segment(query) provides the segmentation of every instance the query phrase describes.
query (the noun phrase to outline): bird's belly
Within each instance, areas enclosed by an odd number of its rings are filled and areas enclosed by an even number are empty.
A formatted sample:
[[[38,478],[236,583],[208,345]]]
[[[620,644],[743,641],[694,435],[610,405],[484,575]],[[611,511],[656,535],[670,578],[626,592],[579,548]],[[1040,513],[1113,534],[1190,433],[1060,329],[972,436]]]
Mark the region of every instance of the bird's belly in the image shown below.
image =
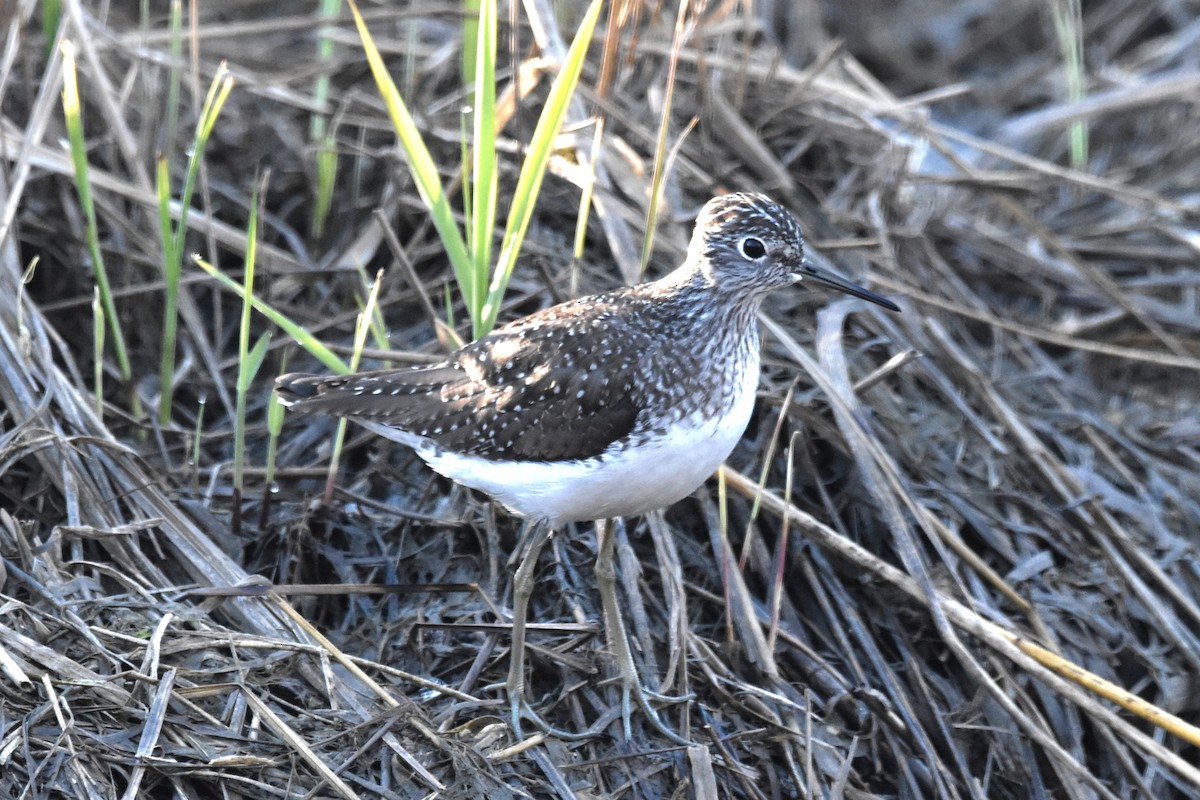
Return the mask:
[[[492,495],[511,510],[528,517],[546,518],[553,524],[629,516],[663,508],[683,498],[699,487],[727,457],[745,430],[753,405],[755,384],[749,384],[725,414],[707,418],[695,413],[671,425],[663,436],[623,449],[611,448],[602,457],[568,462],[499,461],[444,452],[424,452],[420,454],[436,471],[460,483]]]

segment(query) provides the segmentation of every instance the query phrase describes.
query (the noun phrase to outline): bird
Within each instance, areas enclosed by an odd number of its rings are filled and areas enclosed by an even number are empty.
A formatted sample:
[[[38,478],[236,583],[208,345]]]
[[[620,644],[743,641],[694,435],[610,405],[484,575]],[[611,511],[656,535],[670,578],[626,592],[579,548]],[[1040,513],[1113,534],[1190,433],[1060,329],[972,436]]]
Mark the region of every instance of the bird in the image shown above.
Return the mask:
[[[276,393],[291,410],[347,417],[377,434],[410,447],[437,473],[490,496],[524,520],[528,546],[513,579],[512,644],[506,687],[510,728],[520,738],[523,718],[554,734],[572,736],[545,723],[525,699],[524,628],[537,558],[551,532],[575,522],[597,522],[596,576],[608,640],[620,674],[622,718],[627,741],[634,700],[653,726],[677,743],[690,743],[661,721],[651,701],[673,700],[643,686],[621,622],[613,565],[613,538],[605,521],[660,510],[690,495],[715,473],[744,433],[752,414],[760,375],[760,338],[755,315],[770,292],[802,283],[830,288],[898,312],[895,302],[813,265],[799,221],[783,206],[756,192],[714,196],[699,212],[683,263],[660,279],[560,303],[504,325],[433,364],[337,376],[292,373],[276,379]]]

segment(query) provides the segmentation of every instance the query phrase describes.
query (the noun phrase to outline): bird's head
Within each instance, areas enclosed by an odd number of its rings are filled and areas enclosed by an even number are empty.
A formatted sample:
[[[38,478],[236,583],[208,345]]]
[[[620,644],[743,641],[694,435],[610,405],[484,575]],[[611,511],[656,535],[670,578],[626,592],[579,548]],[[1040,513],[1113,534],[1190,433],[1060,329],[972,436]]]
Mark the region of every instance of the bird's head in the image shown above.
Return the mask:
[[[899,310],[895,304],[879,295],[818,268],[809,260],[803,235],[799,223],[791,212],[763,195],[752,193],[735,193],[716,197],[707,203],[698,216],[689,249],[689,262],[697,267],[708,283],[723,291],[734,291],[753,298],[760,297],[774,289],[808,280],[869,301],[893,310]]]

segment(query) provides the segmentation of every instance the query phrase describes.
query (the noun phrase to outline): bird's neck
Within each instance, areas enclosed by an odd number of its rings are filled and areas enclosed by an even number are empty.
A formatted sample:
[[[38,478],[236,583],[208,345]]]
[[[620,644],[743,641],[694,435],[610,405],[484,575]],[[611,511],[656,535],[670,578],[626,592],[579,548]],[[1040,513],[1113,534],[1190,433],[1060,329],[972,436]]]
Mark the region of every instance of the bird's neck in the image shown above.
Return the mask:
[[[704,272],[693,264],[686,264],[657,281],[637,287],[656,297],[655,313],[670,316],[657,322],[670,330],[670,336],[682,350],[692,351],[696,357],[710,363],[758,364],[759,335],[756,315],[762,303],[762,295],[730,292],[713,283]]]
[[[711,324],[714,320],[722,319],[722,327],[758,330],[755,318],[765,297],[765,293],[753,291],[741,286],[730,286],[716,279],[703,258],[690,257],[681,266],[658,280],[646,285],[655,294],[661,297],[671,297],[679,304],[691,307],[694,316],[704,318]]]

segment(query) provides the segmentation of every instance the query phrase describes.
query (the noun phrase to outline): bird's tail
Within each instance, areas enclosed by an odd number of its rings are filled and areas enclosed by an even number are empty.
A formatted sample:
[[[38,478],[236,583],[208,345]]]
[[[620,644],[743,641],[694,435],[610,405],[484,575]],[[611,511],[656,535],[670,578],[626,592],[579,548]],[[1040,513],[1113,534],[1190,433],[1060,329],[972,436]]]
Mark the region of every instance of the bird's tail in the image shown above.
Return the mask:
[[[283,405],[290,407],[316,397],[320,394],[322,385],[329,380],[328,376],[322,376],[300,373],[288,373],[277,378],[275,384],[275,391]]]

